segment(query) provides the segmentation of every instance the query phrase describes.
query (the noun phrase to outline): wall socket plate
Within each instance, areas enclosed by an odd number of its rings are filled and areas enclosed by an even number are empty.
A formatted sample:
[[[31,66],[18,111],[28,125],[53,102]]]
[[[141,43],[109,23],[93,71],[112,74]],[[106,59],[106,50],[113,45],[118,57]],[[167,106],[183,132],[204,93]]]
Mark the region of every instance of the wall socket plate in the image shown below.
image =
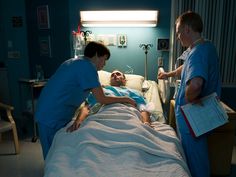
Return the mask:
[[[21,55],[20,51],[8,51],[8,58],[15,59],[17,59],[21,57]]]

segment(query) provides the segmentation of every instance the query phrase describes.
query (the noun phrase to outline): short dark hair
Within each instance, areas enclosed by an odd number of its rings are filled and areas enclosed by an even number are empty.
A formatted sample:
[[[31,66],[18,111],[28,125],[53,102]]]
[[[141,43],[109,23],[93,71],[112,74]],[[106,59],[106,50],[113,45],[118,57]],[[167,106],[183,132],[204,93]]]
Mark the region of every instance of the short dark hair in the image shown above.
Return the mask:
[[[92,41],[88,43],[85,48],[84,52],[84,56],[90,58],[94,57],[97,53],[98,58],[99,57],[106,55],[107,55],[107,61],[110,57],[110,52],[108,48],[104,45],[101,43],[93,41]]]
[[[176,20],[175,24],[179,23],[181,25],[187,25],[191,27],[193,31],[201,33],[203,30],[203,24],[202,19],[200,15],[196,13],[191,11],[188,11],[184,13],[179,16]]]

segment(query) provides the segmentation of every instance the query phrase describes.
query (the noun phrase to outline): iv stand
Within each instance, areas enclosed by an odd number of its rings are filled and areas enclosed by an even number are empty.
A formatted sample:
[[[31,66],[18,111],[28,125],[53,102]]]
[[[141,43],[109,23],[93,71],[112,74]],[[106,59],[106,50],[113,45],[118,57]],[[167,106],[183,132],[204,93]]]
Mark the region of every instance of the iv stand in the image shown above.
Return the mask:
[[[79,56],[83,56],[84,48],[87,44],[87,41],[90,34],[92,34],[92,31],[86,30],[88,31],[81,31],[80,28],[77,32],[73,31],[72,33],[74,37],[73,38],[74,55],[75,59],[76,58]],[[82,37],[84,39],[84,43],[82,39]]]
[[[146,81],[148,79],[147,68],[147,58],[148,50],[152,47],[154,46],[151,44],[140,44],[139,47],[143,49],[145,52],[145,77],[144,77]]]
[[[80,33],[84,39],[85,43],[86,46],[87,44],[87,38],[88,38],[91,33],[92,35],[92,31],[87,30],[85,31],[80,31]]]

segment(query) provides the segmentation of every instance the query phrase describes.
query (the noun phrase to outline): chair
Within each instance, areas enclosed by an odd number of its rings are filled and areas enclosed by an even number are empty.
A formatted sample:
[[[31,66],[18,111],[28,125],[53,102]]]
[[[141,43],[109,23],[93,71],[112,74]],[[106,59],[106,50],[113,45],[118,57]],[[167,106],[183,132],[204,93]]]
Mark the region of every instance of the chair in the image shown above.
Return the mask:
[[[0,118],[0,141],[1,139],[1,134],[4,132],[10,131],[11,130],[13,134],[15,150],[15,154],[19,154],[20,151],[18,138],[16,126],[15,122],[12,115],[12,111],[14,110],[14,107],[4,104],[0,102],[0,107],[1,113],[5,112],[6,113],[6,117],[7,119],[5,120],[1,119],[1,115]]]

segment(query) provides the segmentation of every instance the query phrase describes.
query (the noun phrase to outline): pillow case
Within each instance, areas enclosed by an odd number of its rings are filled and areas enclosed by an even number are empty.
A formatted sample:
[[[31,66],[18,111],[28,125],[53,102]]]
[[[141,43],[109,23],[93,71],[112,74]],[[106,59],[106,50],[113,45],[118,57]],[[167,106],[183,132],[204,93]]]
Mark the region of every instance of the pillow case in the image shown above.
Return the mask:
[[[141,92],[142,90],[142,85],[144,81],[144,77],[140,75],[130,74],[125,74],[127,82],[126,80],[126,86],[129,88],[137,90]],[[110,85],[110,78],[111,72],[103,71],[105,70],[101,70],[97,72],[99,73],[98,74],[101,85]]]
[[[102,86],[103,84],[105,86],[110,85],[110,77],[111,73],[103,70],[99,70],[101,71],[98,71],[99,80]]]
[[[126,80],[126,86],[132,89],[133,89],[137,90],[141,92],[142,90],[142,86],[144,81],[144,77],[140,75],[130,74],[125,74],[127,82]]]

